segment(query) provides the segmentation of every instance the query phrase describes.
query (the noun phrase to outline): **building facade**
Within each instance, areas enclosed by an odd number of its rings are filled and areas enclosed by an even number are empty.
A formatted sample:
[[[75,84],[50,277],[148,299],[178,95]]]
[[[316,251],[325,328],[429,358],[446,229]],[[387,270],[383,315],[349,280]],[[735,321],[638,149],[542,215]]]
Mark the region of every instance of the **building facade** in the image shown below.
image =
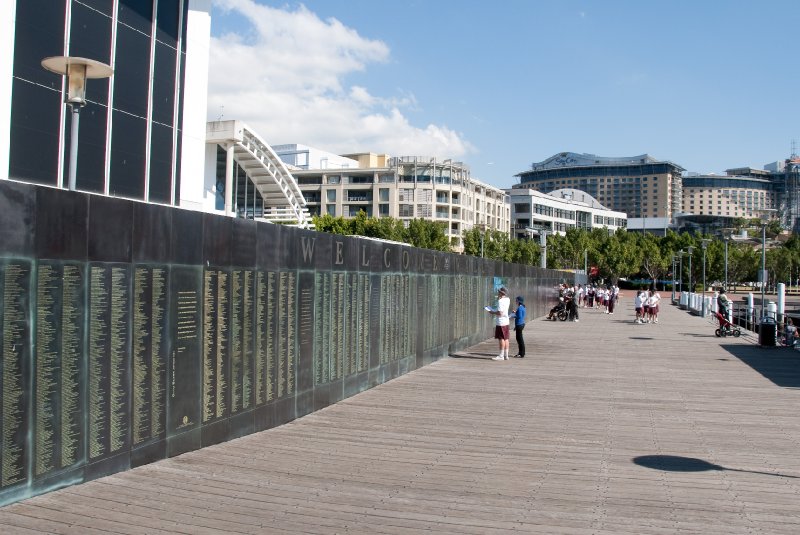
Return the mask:
[[[765,178],[757,178],[753,176],[725,175],[689,175],[683,177],[683,201],[682,212],[702,216],[715,216],[735,218],[752,218],[759,217],[766,211],[777,209],[777,196],[774,183],[768,178],[769,173],[763,172]],[[730,170],[735,172],[740,170]]]
[[[87,81],[87,105],[81,110],[76,177],[77,190],[164,204],[197,207],[201,206],[207,87],[208,49],[210,38],[210,0],[11,0],[11,16],[4,19],[0,57],[0,94],[11,105],[0,117],[0,177],[63,188],[68,174],[71,116],[64,102],[66,77],[45,70],[40,64],[44,58],[54,56],[84,57],[110,65],[115,72],[111,78]]]
[[[391,217],[406,221],[413,219],[425,219],[444,223],[455,250],[461,250],[463,232],[477,227],[510,233],[510,211],[507,192],[471,178],[469,167],[460,162],[420,156],[392,157],[370,153],[344,155],[360,166],[354,168],[294,169],[292,172],[305,198],[309,211],[313,215],[329,214],[333,216],[354,217],[362,210],[370,217]],[[279,157],[284,158],[282,150],[275,150]],[[276,149],[286,146],[278,145]]]
[[[613,232],[620,228],[627,228],[627,215],[623,212],[610,210],[601,205],[597,200],[583,191],[567,188],[546,193],[530,189],[513,188],[508,190],[511,212],[512,237],[520,239],[527,238],[543,230],[549,233],[565,234],[569,228],[578,228],[589,230],[596,228],[603,228]]]
[[[608,209],[625,213],[630,217],[671,217],[673,213],[680,211],[682,204],[682,184],[681,175],[683,168],[669,161],[659,161],[646,154],[638,156],[617,158],[601,157],[595,155],[564,152],[555,155],[541,162],[532,164],[531,169],[518,174],[520,182],[514,188],[535,190],[545,193],[564,188],[573,188],[587,193]]]

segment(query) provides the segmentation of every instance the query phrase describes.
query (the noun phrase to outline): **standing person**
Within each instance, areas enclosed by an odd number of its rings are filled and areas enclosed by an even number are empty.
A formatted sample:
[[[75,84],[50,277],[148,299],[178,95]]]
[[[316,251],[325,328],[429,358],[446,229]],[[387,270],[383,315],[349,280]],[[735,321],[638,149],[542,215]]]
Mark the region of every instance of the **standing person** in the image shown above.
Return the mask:
[[[575,297],[575,292],[573,287],[568,287],[565,292],[564,296],[566,309],[568,314],[568,321],[574,321],[576,312]]]
[[[640,286],[638,293],[637,291],[634,298],[634,303],[635,313],[636,317],[634,323],[641,324],[643,315],[643,290]]]
[[[509,317],[510,299],[508,298],[506,288],[501,286],[498,290],[498,305],[497,310],[490,310],[490,313],[496,316],[495,321],[495,333],[494,337],[498,340],[499,349],[500,353],[491,360],[508,360],[509,356]]]
[[[642,289],[642,323],[649,323],[650,317],[650,297],[651,293],[650,290],[646,290]]]
[[[573,308],[572,306],[573,317],[572,321],[579,322],[579,311],[580,297],[582,290],[581,286],[579,285],[573,289]]]
[[[794,326],[792,318],[787,318],[785,323],[784,336],[784,344],[789,347],[793,348],[796,346],[798,339],[798,330],[796,326]]]
[[[516,296],[516,309],[512,316],[515,318],[515,335],[518,348],[518,353],[514,356],[521,358],[525,358],[525,345],[522,332],[525,326],[526,312],[526,308],[524,304],[524,298],[521,296]]]
[[[587,304],[588,308],[594,308],[595,288],[591,285],[589,285],[587,289]]]
[[[718,311],[721,315],[727,319],[729,318],[729,308],[730,302],[726,294],[725,288],[721,288],[718,295],[717,300]]]
[[[661,297],[656,288],[652,289],[649,301],[650,307],[649,313],[652,319],[652,323],[658,323],[659,304],[660,304]]]
[[[606,311],[610,314],[614,314],[614,285],[609,284],[606,290]]]

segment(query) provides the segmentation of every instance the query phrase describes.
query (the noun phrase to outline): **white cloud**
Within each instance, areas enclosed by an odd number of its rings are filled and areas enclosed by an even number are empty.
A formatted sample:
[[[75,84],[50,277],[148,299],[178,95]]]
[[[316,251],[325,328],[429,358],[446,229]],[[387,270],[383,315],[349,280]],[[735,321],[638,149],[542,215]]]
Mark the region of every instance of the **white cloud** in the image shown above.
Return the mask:
[[[239,119],[245,121],[269,143],[301,143],[338,153],[368,151],[398,155],[432,155],[459,158],[473,149],[459,133],[441,125],[430,124],[423,128],[411,125],[402,110],[415,109],[418,105],[413,95],[407,92],[387,97],[375,96],[364,86],[344,87],[347,74],[366,70],[370,64],[389,61],[390,51],[384,42],[366,39],[334,18],[323,20],[302,5],[293,10],[260,5],[253,0],[213,0],[218,9],[238,15],[246,24],[235,32],[211,37],[208,118],[217,119],[223,106],[225,119]]]

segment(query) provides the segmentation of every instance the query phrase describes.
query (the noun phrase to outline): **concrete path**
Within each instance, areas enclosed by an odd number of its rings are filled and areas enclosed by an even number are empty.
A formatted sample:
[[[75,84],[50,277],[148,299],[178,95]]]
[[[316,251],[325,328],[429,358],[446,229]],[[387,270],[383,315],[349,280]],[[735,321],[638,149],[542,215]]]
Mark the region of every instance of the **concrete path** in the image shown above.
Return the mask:
[[[24,534],[415,533],[647,534],[652,533],[800,533],[800,352],[758,347],[752,337],[716,339],[711,323],[666,304],[659,324],[634,325],[630,300],[626,295],[614,316],[582,309],[578,324],[533,320],[525,330],[529,357],[500,362],[488,360],[497,352],[492,340],[279,428],[46,495],[0,509],[0,534]]]

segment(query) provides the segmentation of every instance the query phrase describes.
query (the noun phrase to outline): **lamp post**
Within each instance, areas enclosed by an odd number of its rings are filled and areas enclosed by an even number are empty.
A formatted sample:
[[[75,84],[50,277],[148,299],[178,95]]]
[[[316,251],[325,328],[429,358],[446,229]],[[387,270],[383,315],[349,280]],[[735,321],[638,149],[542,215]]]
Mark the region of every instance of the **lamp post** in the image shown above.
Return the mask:
[[[706,314],[706,303],[705,299],[706,285],[706,252],[708,244],[711,241],[708,239],[703,239],[701,242],[703,253],[703,280],[702,297],[701,314],[704,318]]]
[[[762,225],[762,248],[761,271],[761,314],[762,322],[764,315],[765,293],[765,289],[767,282],[767,275],[765,266],[766,264],[765,241],[766,243],[766,228],[767,224],[765,220]]]
[[[689,261],[688,268],[688,276],[689,294],[692,295],[694,289],[692,283],[692,269],[691,265],[694,248],[692,245],[687,247]]]
[[[76,191],[76,174],[78,147],[79,121],[80,109],[87,104],[86,97],[86,79],[98,79],[110,77],[113,73],[111,66],[94,60],[78,57],[56,56],[46,58],[41,61],[42,67],[54,73],[67,76],[68,91],[64,102],[71,107],[72,115],[71,125],[68,182],[69,191]]]
[[[682,279],[683,281],[682,272],[682,262],[684,254],[685,254],[683,250],[678,251],[679,261],[679,294],[683,295],[682,294]]]
[[[671,260],[672,258],[672,295],[671,300],[672,298],[672,303],[674,304],[676,292],[675,291],[676,279],[675,274],[676,276],[676,255],[673,254]]]
[[[730,240],[730,236],[726,235],[724,239],[724,287],[727,292],[728,289],[728,244]]]

